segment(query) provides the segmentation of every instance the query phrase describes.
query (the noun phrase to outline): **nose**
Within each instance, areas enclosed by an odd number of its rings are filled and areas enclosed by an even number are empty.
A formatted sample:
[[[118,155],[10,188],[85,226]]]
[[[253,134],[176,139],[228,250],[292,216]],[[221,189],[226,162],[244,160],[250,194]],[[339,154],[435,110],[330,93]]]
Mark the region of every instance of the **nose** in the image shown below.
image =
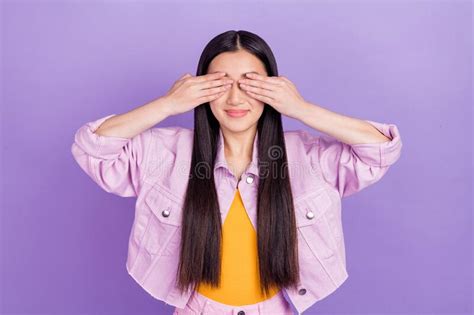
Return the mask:
[[[240,87],[240,84],[238,80],[233,80],[232,84],[228,90],[228,92],[227,90],[228,96],[227,100],[229,104],[241,104],[243,100],[247,99],[246,98],[246,94],[244,90]]]

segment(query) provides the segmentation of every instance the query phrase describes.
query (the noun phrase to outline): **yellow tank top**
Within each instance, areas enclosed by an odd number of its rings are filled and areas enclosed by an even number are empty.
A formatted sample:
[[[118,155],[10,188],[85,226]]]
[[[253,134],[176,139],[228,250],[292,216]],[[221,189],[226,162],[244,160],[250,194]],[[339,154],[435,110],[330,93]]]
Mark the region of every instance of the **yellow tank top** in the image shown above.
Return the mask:
[[[223,237],[220,286],[217,288],[211,288],[211,286],[205,283],[198,284],[197,291],[201,294],[211,299],[224,304],[236,306],[258,303],[273,296],[278,292],[278,288],[271,288],[269,296],[265,297],[260,291],[260,280],[258,268],[258,255],[257,234],[244,207],[238,188],[222,228]]]

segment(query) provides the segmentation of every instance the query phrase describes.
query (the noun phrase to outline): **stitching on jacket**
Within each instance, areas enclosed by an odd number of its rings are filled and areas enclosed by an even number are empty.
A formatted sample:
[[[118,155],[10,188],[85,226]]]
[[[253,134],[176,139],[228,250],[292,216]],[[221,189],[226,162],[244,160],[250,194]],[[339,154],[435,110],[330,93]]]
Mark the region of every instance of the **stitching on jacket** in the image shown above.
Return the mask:
[[[139,186],[139,192],[137,192],[137,194],[140,192],[146,181],[145,180],[148,174],[149,168],[149,162],[150,152],[154,150],[155,149],[154,145],[152,148],[151,146],[153,138],[153,132],[151,128],[150,128],[144,132],[149,133],[149,138],[147,141],[143,141],[143,150],[144,154],[142,162],[140,166],[141,172],[140,171]],[[142,138],[146,138],[144,134]],[[147,148],[148,145],[148,150]]]
[[[300,200],[302,200],[305,198],[307,198],[314,195],[319,195],[324,193],[324,187],[320,186],[315,190],[311,190],[310,192],[306,192],[302,193],[297,196],[294,197],[293,200],[296,203],[300,202]]]
[[[330,235],[331,242],[333,245],[334,251],[334,255],[336,256],[341,268],[343,268],[343,264],[341,258],[338,254],[339,247],[336,241],[337,239],[329,224],[327,217],[324,215],[322,216],[326,226],[328,228]]]
[[[181,203],[184,201],[182,197],[179,197],[173,193],[167,188],[158,181],[155,183],[153,183],[152,190],[156,190],[160,193],[164,194],[175,202],[180,203]]]
[[[340,197],[342,198],[342,195],[339,189],[335,189],[330,182],[329,182],[324,174],[324,171],[320,162],[320,149],[321,147],[320,142],[321,138],[319,136],[317,139],[317,148],[316,152],[317,152],[318,165],[320,169],[322,177],[326,183],[328,185],[335,190],[336,190]],[[337,166],[339,169],[339,164]],[[340,159],[339,157],[339,161],[340,163]],[[343,142],[342,145],[344,145]],[[339,176],[338,179],[339,181]]]
[[[315,252],[309,243],[304,233],[301,233],[302,237],[303,235],[303,240],[305,241],[308,246],[310,250],[317,259],[323,268],[327,275],[331,280],[333,284],[337,286],[337,282],[334,279],[332,275],[329,271],[326,265],[323,261],[323,260],[319,255],[319,254]],[[333,255],[336,255],[334,252]]]

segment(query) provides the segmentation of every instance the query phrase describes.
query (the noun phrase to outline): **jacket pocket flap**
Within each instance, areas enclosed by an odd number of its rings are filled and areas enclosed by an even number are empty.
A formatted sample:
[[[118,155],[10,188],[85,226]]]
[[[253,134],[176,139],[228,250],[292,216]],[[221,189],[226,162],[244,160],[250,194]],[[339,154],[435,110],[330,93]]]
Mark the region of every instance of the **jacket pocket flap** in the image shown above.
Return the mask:
[[[321,215],[323,215],[329,207],[331,203],[330,196],[329,198],[328,194],[325,189],[318,189],[318,190],[305,194],[294,201],[295,206],[295,210],[296,220],[297,227],[307,226],[313,224],[318,221]]]
[[[177,197],[167,190],[161,186],[155,185],[152,189],[147,195],[144,201],[159,221],[165,224],[170,224],[176,226],[181,226],[182,212],[183,200]]]

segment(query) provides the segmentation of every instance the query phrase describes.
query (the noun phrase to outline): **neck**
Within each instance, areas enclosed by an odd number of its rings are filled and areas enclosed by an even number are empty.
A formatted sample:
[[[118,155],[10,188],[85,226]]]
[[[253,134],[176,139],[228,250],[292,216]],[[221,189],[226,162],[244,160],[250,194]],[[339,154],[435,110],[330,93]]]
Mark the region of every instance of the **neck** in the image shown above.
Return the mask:
[[[257,130],[255,126],[254,128],[248,129],[244,131],[238,132],[234,132],[224,128],[222,128],[222,131],[224,139],[224,148],[225,154],[227,158],[245,158],[251,161],[252,155],[253,145]]]

